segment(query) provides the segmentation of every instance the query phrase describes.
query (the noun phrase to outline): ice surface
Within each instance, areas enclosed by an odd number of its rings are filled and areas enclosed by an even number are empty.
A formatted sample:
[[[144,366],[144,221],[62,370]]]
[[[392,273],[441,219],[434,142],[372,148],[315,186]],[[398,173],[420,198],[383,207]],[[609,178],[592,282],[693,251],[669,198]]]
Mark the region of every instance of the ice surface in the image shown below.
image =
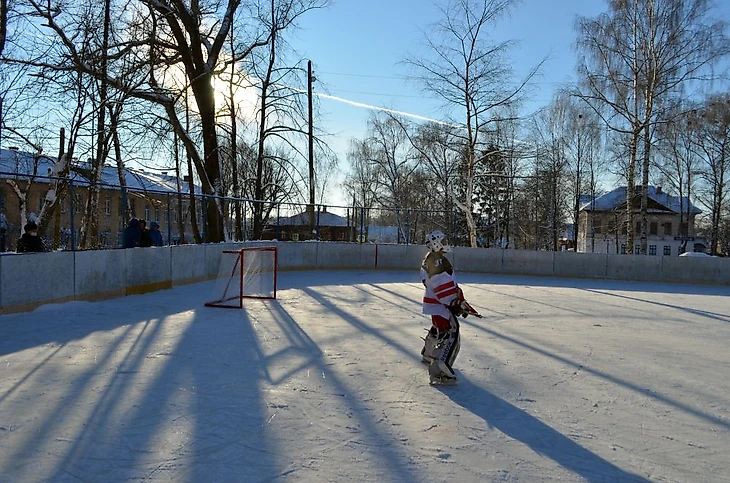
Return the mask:
[[[454,366],[460,379],[457,386],[432,387],[419,353],[428,320],[419,312],[422,287],[414,272],[363,271],[281,272],[277,301],[248,300],[243,310],[204,308],[214,282],[101,302],[52,305],[26,314],[0,316],[0,447],[0,480],[12,482],[63,481],[133,481],[218,482],[302,481],[466,482],[487,481],[730,481],[730,287],[721,287],[458,274],[467,298],[485,317],[462,321],[462,349]]]

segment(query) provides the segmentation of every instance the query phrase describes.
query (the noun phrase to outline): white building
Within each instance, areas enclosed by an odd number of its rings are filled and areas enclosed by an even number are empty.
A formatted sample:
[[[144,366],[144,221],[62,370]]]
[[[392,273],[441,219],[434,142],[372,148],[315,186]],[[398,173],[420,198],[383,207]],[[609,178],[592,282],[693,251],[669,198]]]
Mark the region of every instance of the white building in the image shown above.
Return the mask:
[[[685,197],[670,196],[659,187],[648,186],[648,224],[647,228],[648,242],[647,255],[677,256],[683,251],[705,252],[707,242],[705,238],[695,236],[695,217],[702,212]],[[609,253],[627,253],[626,187],[620,187],[610,192],[592,199],[583,197],[579,217],[577,251],[582,252]],[[641,196],[641,187],[636,186],[632,199],[632,221],[634,228],[634,253],[640,253],[640,240],[641,220],[640,216]]]

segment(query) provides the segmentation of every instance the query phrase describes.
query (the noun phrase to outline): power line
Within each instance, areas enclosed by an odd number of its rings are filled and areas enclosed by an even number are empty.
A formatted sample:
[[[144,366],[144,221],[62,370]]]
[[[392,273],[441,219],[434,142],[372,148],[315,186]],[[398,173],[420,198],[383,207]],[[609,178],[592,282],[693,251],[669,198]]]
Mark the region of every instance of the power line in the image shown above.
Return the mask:
[[[382,75],[362,74],[344,73],[339,72],[335,72],[319,71],[323,74],[343,76],[349,77],[370,78],[374,78],[396,80],[410,80],[406,77],[386,76]]]

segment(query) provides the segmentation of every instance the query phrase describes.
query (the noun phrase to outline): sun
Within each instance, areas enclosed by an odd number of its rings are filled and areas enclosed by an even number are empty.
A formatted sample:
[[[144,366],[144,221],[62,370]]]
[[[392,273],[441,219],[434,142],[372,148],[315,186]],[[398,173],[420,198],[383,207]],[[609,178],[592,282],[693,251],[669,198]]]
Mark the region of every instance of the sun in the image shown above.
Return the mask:
[[[237,72],[232,75],[230,71],[214,76],[212,81],[215,97],[216,108],[219,114],[226,114],[230,112],[231,96],[238,116],[243,122],[249,122],[256,119],[256,113],[259,103],[259,91],[255,84],[255,80],[243,72]]]

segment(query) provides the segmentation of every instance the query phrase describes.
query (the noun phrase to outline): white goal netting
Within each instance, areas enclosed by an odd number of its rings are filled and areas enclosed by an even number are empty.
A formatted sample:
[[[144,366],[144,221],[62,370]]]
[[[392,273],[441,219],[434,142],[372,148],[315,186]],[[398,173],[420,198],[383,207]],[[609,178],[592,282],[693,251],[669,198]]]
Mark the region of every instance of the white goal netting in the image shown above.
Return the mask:
[[[277,261],[277,247],[251,247],[233,251],[223,251],[218,274],[212,300],[204,305],[211,307],[242,308],[244,298],[276,299]]]

